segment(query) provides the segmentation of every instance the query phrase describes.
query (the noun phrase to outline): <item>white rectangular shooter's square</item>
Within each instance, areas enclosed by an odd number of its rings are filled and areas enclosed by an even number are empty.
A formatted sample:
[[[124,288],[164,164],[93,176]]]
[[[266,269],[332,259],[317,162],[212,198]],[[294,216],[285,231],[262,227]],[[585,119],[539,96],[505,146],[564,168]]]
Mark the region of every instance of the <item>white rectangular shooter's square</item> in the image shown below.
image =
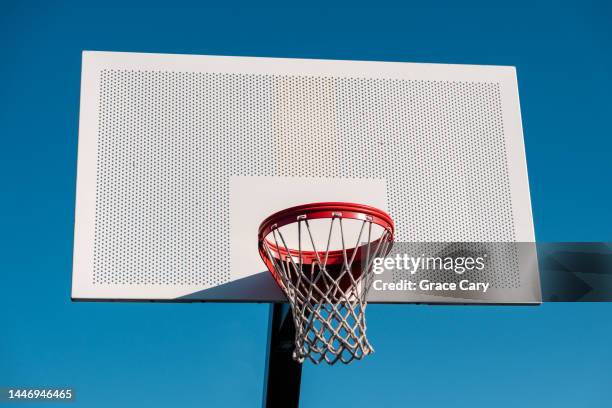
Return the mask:
[[[259,256],[257,234],[260,223],[269,215],[287,208],[303,204],[328,201],[341,202],[353,202],[372,206],[387,211],[386,199],[387,194],[384,180],[331,178],[275,177],[231,176],[230,181],[230,239],[231,275],[233,279],[245,278],[257,271],[267,273],[267,268]]]
[[[74,300],[247,301],[284,301],[284,297],[260,261],[257,251],[257,227],[263,217],[289,206],[318,201],[353,201],[385,209],[394,221],[396,242],[532,242],[534,235],[516,76],[514,67],[263,58],[101,52],[83,52],[72,292]],[[522,270],[504,281],[520,282],[520,287],[500,285],[478,303],[539,303],[539,276]],[[470,302],[458,298],[377,292],[369,298],[375,302]]]

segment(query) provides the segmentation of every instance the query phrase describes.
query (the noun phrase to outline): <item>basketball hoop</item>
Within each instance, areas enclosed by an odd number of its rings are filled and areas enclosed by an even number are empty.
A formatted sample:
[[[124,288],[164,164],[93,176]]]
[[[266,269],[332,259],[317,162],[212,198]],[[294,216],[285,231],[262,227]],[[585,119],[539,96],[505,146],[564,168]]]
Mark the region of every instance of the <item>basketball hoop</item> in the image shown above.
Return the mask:
[[[368,290],[371,285],[373,258],[387,255],[393,243],[394,227],[393,221],[385,212],[366,205],[340,202],[324,202],[303,205],[286,209],[270,216],[261,223],[258,234],[259,252],[263,260],[290,302],[296,331],[293,358],[300,363],[307,358],[316,364],[324,361],[330,364],[340,361],[346,364],[372,353],[373,349],[366,336],[365,310]]]

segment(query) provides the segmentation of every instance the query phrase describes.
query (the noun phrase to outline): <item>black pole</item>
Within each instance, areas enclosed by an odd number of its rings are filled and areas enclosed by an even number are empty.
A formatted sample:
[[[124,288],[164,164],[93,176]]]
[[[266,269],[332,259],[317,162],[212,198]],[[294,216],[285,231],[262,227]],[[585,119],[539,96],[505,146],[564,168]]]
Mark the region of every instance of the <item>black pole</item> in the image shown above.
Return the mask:
[[[268,343],[266,368],[263,401],[264,408],[274,408],[278,407],[287,408],[299,407],[299,403],[302,365],[293,360],[292,355],[294,348],[295,327],[290,306],[285,303],[273,303],[270,308]]]

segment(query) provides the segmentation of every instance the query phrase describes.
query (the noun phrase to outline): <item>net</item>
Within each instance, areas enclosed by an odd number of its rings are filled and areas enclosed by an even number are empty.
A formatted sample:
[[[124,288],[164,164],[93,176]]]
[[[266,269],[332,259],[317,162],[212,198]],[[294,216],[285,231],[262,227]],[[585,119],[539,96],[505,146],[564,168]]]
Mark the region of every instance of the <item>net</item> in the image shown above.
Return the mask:
[[[365,314],[368,290],[371,285],[373,259],[386,255],[390,251],[393,240],[393,223],[387,214],[374,208],[356,204],[340,203],[321,203],[291,208],[271,216],[262,223],[259,233],[259,248],[261,256],[291,304],[296,333],[293,356],[296,361],[303,362],[306,358],[316,364],[323,362],[333,364],[340,362],[347,364],[356,359],[361,359],[374,351],[367,338]]]

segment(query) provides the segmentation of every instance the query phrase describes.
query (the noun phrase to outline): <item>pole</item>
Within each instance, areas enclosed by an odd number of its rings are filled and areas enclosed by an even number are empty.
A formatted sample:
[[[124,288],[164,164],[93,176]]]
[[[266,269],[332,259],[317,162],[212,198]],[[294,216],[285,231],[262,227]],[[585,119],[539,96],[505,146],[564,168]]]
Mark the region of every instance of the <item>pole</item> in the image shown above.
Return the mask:
[[[299,406],[300,389],[302,365],[293,360],[292,355],[294,348],[295,327],[290,306],[286,303],[273,303],[270,308],[269,328],[265,379],[264,385],[263,408],[291,408]]]

